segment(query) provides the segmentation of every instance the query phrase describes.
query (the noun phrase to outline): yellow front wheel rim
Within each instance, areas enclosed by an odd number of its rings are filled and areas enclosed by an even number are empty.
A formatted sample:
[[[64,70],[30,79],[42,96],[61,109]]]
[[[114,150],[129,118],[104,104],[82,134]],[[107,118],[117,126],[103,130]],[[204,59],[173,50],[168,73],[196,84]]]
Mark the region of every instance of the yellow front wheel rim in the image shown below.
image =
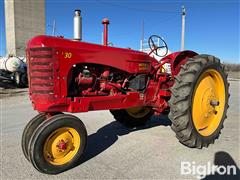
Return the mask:
[[[224,112],[225,104],[225,86],[224,81],[222,76],[217,70],[213,69],[209,69],[203,73],[200,77],[198,81],[195,89],[193,94],[192,109],[192,119],[195,127],[199,134],[206,137],[212,135],[217,129],[218,128],[222,118]]]
[[[61,165],[65,164],[70,161],[71,161],[78,151],[80,147],[81,138],[80,137],[79,133],[73,128],[68,127],[64,127],[56,130],[48,136],[48,137],[45,142],[43,152],[44,150],[44,156],[45,160],[51,164],[56,165]]]
[[[147,107],[132,107],[134,108],[130,108],[126,109],[127,113],[131,116],[135,118],[142,118],[144,117],[151,112],[151,108]]]

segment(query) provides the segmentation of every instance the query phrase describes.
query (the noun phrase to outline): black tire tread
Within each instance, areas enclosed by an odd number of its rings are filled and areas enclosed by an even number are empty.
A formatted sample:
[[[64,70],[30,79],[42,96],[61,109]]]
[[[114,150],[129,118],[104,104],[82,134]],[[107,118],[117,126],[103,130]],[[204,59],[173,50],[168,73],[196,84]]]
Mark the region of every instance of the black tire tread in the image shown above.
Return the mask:
[[[25,157],[28,161],[30,161],[30,157],[29,156],[27,148],[28,149],[29,142],[32,135],[35,130],[46,118],[46,117],[45,113],[39,113],[39,114],[32,118],[33,119],[29,121],[25,127],[23,131],[22,136],[21,145],[23,153]]]
[[[180,72],[175,78],[175,82],[174,86],[170,89],[172,93],[171,99],[168,101],[170,108],[169,118],[172,122],[172,129],[175,133],[178,140],[183,144],[189,147],[196,148],[208,147],[210,143],[213,144],[215,140],[220,136],[220,131],[223,127],[223,122],[226,118],[226,112],[223,116],[222,123],[219,125],[221,126],[219,132],[215,137],[210,140],[205,140],[197,135],[192,124],[189,116],[190,116],[191,103],[189,101],[191,94],[192,89],[193,89],[196,82],[196,75],[200,73],[203,68],[209,64],[213,64],[220,67],[223,73],[225,80],[227,80],[227,75],[224,69],[224,65],[221,64],[219,59],[213,56],[207,55],[197,55],[187,61],[181,68]],[[228,94],[226,98],[226,103],[225,108],[229,108],[228,101],[229,95],[228,91],[229,87],[229,83],[226,83],[226,90]]]
[[[29,152],[31,162],[33,165],[39,172],[47,174],[58,174],[71,168],[72,168],[78,164],[82,154],[86,148],[87,137],[87,133],[86,128],[82,121],[78,118],[69,114],[58,114],[53,116],[46,121],[42,122],[39,127],[35,130],[30,140],[30,142],[28,148],[28,154]],[[34,144],[35,146],[37,139],[42,135],[40,135],[44,129],[48,128],[48,126],[60,120],[64,121],[66,121],[64,120],[70,118],[76,120],[79,124],[77,125],[80,125],[82,130],[83,130],[83,135],[81,138],[81,149],[83,150],[78,150],[82,152],[81,153],[77,153],[73,159],[72,158],[71,162],[66,163],[66,165],[56,166],[50,165],[55,168],[50,170],[47,167],[43,167],[39,166],[36,162],[34,148]]]

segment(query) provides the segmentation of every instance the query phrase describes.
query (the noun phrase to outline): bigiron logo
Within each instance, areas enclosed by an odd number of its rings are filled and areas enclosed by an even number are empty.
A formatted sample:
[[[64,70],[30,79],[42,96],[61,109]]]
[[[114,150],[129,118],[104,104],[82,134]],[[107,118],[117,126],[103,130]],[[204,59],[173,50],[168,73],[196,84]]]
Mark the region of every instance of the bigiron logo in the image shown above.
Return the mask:
[[[208,162],[205,164],[196,164],[196,162],[182,161],[181,164],[181,175],[193,175],[200,179],[203,178],[204,178],[208,175],[215,175],[215,174],[227,176],[225,175],[236,175],[237,173],[237,167],[234,165],[229,165],[225,166],[221,165],[215,165],[210,162]]]

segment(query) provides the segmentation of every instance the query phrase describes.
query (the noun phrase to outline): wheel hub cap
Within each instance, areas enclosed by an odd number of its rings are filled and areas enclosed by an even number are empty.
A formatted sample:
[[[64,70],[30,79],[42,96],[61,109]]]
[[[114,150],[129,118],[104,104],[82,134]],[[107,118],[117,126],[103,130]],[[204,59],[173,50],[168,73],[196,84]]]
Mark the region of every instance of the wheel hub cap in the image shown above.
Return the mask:
[[[48,136],[47,140],[45,141],[44,148],[44,157],[46,161],[52,164],[57,165],[62,165],[70,161],[75,155],[80,147],[80,137],[78,133],[75,129],[67,127],[63,127],[65,128],[60,128],[56,130]]]
[[[63,150],[63,151],[67,149],[67,144],[63,139],[60,141],[59,142],[57,145],[57,147],[60,151]]]

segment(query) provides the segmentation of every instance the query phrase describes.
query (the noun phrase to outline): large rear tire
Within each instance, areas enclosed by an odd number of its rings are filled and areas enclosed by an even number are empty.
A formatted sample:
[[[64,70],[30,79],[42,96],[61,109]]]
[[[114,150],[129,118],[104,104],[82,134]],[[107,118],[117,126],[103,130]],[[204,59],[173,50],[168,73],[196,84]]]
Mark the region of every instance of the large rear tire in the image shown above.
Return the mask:
[[[153,112],[151,108],[149,107],[134,107],[132,108],[116,110],[110,110],[111,114],[113,115],[116,120],[117,121],[124,125],[128,127],[135,127],[144,125],[149,119],[153,114]]]
[[[172,128],[176,135],[176,136],[181,143],[189,147],[193,147],[197,148],[208,147],[208,145],[213,143],[219,137],[221,129],[223,128],[223,122],[227,117],[226,115],[228,106],[229,92],[229,84],[227,81],[227,75],[224,70],[224,67],[216,57],[207,55],[198,55],[190,59],[182,67],[179,73],[175,78],[174,86],[171,89],[172,95],[169,101],[170,111],[169,118],[172,122]]]

